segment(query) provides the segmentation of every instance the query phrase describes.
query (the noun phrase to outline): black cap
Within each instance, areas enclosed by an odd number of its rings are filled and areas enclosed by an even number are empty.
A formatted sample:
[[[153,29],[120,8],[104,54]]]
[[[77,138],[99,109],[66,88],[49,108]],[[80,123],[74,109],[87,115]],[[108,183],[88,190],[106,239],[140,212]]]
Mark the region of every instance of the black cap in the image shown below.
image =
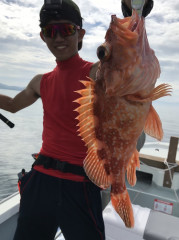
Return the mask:
[[[80,10],[78,6],[71,0],[59,0],[55,1],[48,1],[52,3],[45,3],[42,7],[40,11],[40,26],[41,28],[46,26],[51,20],[58,20],[62,19],[71,21],[72,22],[81,28],[82,28],[82,19]],[[82,47],[82,43],[81,41],[78,45],[78,49],[79,51]]]
[[[154,2],[152,1],[154,0],[148,0],[146,4],[145,4],[143,9],[142,16],[145,17],[150,13],[153,7]],[[122,12],[124,17],[128,17],[132,15],[132,9],[131,9],[126,5],[124,0],[122,0],[121,6],[122,8]]]

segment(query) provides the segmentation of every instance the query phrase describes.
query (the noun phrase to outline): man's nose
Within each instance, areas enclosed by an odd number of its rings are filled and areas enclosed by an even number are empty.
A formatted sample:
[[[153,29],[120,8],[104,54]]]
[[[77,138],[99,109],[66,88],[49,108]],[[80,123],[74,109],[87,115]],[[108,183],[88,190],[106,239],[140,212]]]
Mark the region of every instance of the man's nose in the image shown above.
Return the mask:
[[[57,33],[55,35],[54,39],[57,40],[64,40],[64,36],[63,38],[60,33],[57,31]]]

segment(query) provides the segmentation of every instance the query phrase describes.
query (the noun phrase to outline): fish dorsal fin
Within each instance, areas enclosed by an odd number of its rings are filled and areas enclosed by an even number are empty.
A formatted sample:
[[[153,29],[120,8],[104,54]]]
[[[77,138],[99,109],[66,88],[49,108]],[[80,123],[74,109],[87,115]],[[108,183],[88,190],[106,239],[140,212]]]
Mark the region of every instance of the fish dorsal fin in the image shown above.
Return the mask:
[[[152,137],[153,137],[161,141],[161,140],[163,137],[163,133],[162,124],[160,119],[157,113],[151,104],[147,117],[144,128],[145,133],[146,133]]]
[[[79,122],[77,126],[79,127],[79,135],[85,143],[85,144],[88,148],[87,156],[86,157],[84,161],[84,168],[86,173],[90,180],[94,182],[97,185],[102,188],[108,188],[110,185],[110,175],[106,173],[108,173],[107,168],[107,164],[104,159],[100,159],[98,152],[98,151],[102,149],[102,147],[103,143],[96,138],[95,129],[98,123],[98,119],[93,113],[93,108],[94,108],[93,104],[95,100],[96,96],[95,97],[94,90],[95,82],[91,79],[89,77],[89,81],[80,81],[85,87],[85,89],[80,90],[76,92],[83,96],[74,101],[77,102],[80,106],[76,109],[74,110],[78,112],[78,114],[79,114],[77,118]]]

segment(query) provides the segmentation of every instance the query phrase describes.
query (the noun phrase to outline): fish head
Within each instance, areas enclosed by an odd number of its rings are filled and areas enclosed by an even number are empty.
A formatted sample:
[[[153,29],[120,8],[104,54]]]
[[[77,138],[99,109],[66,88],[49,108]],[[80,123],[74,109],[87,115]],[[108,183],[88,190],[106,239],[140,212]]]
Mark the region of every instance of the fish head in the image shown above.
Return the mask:
[[[116,15],[112,15],[110,25],[108,29],[105,37],[105,41],[102,45],[98,47],[97,51],[97,55],[100,61],[99,67],[97,73],[97,81],[102,81],[106,93],[111,95],[116,94],[123,96],[131,94],[145,94],[151,91],[154,86],[156,81],[160,74],[160,68],[159,63],[157,59],[153,50],[149,46],[146,33],[145,26],[145,20],[143,17],[139,17],[136,11],[133,11],[133,16],[122,19],[116,17]]]

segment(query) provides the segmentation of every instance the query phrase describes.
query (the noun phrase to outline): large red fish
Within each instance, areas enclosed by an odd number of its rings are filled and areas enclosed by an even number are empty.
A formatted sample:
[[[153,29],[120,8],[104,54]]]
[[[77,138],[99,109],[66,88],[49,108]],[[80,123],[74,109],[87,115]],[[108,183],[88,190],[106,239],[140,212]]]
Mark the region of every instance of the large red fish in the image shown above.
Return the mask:
[[[75,101],[81,105],[76,110],[79,114],[78,118],[80,135],[88,147],[87,155],[84,161],[84,168],[89,178],[97,185],[102,188],[106,188],[111,186],[111,201],[113,206],[124,222],[127,227],[134,227],[134,222],[133,213],[130,199],[125,184],[125,176],[126,170],[128,182],[133,186],[136,181],[136,167],[139,167],[139,155],[136,149],[136,144],[139,137],[143,130],[151,136],[161,140],[163,135],[162,125],[159,117],[152,105],[152,101],[164,96],[170,95],[171,87],[166,84],[162,84],[155,88],[156,81],[160,74],[160,68],[159,63],[153,51],[149,46],[145,28],[145,19],[138,16],[137,12],[134,11],[132,16],[124,19],[120,19],[115,16],[113,16],[105,37],[105,43],[98,48],[98,55],[100,62],[96,77],[96,81],[81,81],[86,88],[78,91],[82,96]]]

